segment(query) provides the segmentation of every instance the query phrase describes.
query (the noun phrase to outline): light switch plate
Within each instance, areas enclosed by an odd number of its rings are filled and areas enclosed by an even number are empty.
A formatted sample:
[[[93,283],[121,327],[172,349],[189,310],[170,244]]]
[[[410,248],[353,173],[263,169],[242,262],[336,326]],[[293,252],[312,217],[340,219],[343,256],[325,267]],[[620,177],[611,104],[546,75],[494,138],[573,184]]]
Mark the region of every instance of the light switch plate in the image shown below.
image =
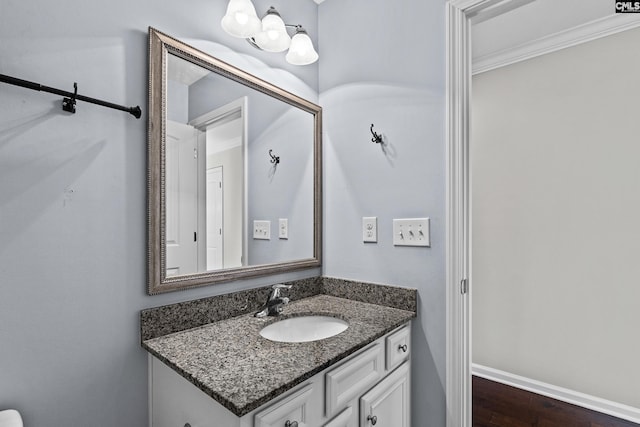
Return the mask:
[[[394,246],[415,246],[430,247],[430,218],[411,218],[409,219],[393,219],[393,242]]]
[[[266,220],[253,220],[253,238],[263,240],[270,240],[271,235],[270,234],[270,221]]]
[[[288,219],[284,218],[280,218],[279,221],[278,235],[279,239],[288,239]]]
[[[377,242],[377,217],[362,217],[362,226],[363,242]]]

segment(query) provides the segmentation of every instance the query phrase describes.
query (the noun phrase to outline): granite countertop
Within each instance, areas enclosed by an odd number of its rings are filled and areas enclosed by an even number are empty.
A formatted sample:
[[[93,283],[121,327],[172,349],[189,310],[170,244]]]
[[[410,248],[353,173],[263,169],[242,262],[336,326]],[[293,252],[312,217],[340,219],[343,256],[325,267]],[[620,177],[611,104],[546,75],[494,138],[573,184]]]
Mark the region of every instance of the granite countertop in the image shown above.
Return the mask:
[[[191,329],[143,341],[144,348],[236,415],[242,416],[360,349],[415,317],[414,312],[327,295],[317,295],[288,303],[280,317],[255,318],[251,313],[219,321]],[[269,341],[258,334],[266,324],[287,318],[306,314],[323,314],[341,318],[350,323],[347,330],[333,337],[318,341],[302,343],[282,343]]]

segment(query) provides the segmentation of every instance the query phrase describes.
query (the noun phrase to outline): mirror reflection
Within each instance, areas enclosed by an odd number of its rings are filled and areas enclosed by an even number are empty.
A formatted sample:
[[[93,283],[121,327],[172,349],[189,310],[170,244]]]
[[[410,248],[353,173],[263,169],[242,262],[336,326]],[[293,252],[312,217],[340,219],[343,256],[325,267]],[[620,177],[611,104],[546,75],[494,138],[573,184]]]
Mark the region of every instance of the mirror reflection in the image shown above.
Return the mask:
[[[167,104],[165,175],[166,201],[165,205],[166,275],[171,276],[241,266],[246,256],[243,243],[246,227],[244,208],[245,200],[245,173],[247,96],[240,96],[236,93],[223,98],[207,96],[206,86],[215,93],[224,85],[223,78],[174,55],[169,55],[167,65]],[[207,110],[202,115],[193,112]],[[228,99],[238,95],[234,101]]]
[[[310,114],[200,67],[174,55],[169,55],[167,64],[166,187],[166,276],[188,274],[253,264],[266,264],[313,256],[313,196],[313,118]],[[257,233],[247,223],[259,220]],[[272,156],[278,153],[278,163]],[[245,213],[246,202],[250,210]]]
[[[320,265],[320,108],[279,88],[241,71],[206,54],[150,28],[150,56],[149,213],[149,292],[154,293],[187,287]]]

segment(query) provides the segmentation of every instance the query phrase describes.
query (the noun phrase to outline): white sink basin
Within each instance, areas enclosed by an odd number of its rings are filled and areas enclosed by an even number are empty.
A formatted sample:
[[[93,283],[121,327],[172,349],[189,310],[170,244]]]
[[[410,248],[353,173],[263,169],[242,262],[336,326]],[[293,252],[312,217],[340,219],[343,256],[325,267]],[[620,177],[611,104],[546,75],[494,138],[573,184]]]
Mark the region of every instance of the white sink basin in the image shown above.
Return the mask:
[[[269,340],[279,342],[307,342],[320,340],[334,336],[342,332],[348,328],[348,322],[334,317],[317,315],[308,315],[310,316],[293,317],[278,321],[265,326],[260,332],[261,336]]]

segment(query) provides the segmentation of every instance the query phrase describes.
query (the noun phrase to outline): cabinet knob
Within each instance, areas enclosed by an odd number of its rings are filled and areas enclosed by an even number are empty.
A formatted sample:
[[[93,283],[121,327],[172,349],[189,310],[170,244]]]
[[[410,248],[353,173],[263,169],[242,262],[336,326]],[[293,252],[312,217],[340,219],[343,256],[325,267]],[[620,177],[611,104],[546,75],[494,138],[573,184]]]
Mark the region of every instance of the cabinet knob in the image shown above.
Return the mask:
[[[293,421],[287,420],[285,423],[284,427],[298,427],[298,423],[297,421]]]
[[[190,423],[186,423],[185,422],[184,427],[191,427],[191,424]]]
[[[401,350],[406,353],[408,348],[406,344],[402,345],[400,345],[398,346],[398,350]]]
[[[367,415],[367,420],[371,422],[372,425],[376,425],[377,421],[377,416],[369,415],[368,417]]]

